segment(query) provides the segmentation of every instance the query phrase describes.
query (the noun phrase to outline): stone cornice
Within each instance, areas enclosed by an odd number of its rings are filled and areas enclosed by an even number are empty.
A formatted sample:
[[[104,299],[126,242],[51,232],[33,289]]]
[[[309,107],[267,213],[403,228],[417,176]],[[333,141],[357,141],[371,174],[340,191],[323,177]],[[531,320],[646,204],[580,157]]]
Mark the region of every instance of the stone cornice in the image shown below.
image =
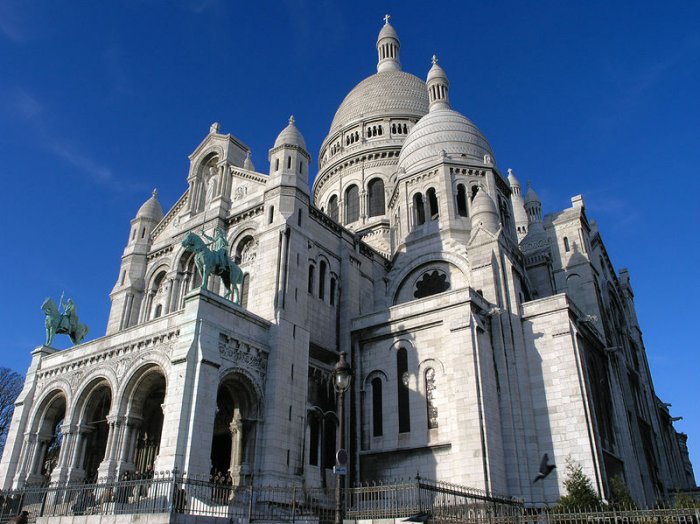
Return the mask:
[[[150,237],[152,243],[157,237],[173,219],[176,215],[182,208],[187,201],[189,194],[189,188],[178,200],[154,229],[151,233]]]

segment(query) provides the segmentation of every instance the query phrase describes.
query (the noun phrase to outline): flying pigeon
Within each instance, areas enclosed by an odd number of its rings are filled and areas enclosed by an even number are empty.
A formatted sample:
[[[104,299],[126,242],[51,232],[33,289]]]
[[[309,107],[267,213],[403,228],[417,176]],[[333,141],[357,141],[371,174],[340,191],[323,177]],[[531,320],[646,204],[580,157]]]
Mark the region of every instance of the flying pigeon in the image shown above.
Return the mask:
[[[547,453],[544,453],[540,465],[539,472],[535,479],[534,478],[533,484],[539,480],[545,479],[557,466],[553,464],[549,464],[549,458]]]

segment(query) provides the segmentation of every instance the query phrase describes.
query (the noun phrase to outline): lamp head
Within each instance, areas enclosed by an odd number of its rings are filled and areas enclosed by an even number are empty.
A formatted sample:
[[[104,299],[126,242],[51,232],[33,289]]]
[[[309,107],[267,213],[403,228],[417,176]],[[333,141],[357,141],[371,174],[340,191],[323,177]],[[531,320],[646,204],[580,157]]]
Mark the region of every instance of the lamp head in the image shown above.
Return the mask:
[[[352,375],[352,371],[350,366],[346,360],[346,352],[341,352],[339,360],[334,368],[334,388],[339,392],[344,392],[349,388]]]

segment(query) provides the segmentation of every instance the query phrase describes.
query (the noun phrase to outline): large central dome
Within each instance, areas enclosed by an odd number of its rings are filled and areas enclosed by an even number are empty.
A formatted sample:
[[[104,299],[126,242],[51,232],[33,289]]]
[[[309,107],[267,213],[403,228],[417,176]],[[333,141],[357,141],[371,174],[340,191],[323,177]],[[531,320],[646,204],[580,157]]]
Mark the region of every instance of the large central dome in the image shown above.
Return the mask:
[[[425,82],[413,75],[399,70],[390,70],[376,73],[359,83],[345,98],[336,112],[330,128],[331,133],[357,120],[370,118],[374,116],[401,114],[420,118],[428,112],[428,96]]]

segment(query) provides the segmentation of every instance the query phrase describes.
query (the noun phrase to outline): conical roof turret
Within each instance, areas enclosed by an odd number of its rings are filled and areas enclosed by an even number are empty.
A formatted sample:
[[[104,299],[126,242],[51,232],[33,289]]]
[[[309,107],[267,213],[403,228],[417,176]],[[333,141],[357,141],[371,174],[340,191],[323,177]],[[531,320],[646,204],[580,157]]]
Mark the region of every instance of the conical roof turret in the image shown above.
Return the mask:
[[[148,218],[158,222],[162,221],[163,215],[162,207],[157,198],[158,193],[157,189],[153,189],[152,195],[139,209],[135,218]]]
[[[289,119],[288,124],[280,133],[274,143],[273,149],[284,145],[301,147],[306,152],[306,145],[303,136],[296,126],[293,114]]]
[[[473,231],[479,226],[495,234],[499,227],[499,215],[495,203],[483,187],[479,189],[472,202],[472,209],[471,226]]]

